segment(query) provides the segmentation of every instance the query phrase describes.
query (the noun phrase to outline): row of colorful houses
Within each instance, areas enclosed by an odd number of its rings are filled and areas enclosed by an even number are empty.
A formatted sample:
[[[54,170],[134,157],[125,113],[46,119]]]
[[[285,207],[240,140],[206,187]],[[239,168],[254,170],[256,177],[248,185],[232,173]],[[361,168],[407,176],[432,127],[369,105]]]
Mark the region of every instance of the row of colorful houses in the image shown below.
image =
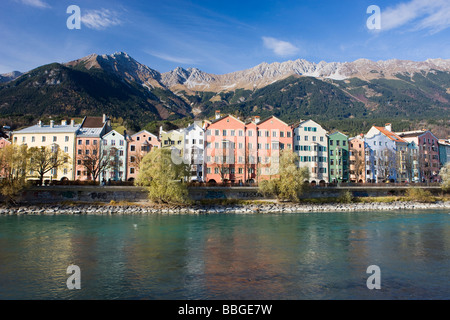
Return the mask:
[[[214,120],[195,121],[186,128],[166,131],[161,127],[158,136],[144,130],[131,135],[112,130],[108,117],[85,117],[81,124],[64,121],[56,125],[52,120],[48,126],[41,123],[12,133],[12,142],[16,144],[26,144],[30,147],[41,146],[58,146],[73,159],[68,167],[52,171],[48,178],[56,180],[69,180],[132,181],[137,177],[140,162],[144,155],[156,148],[171,148],[172,160],[189,164],[190,172],[188,180],[201,182],[254,183],[277,176],[280,156],[282,150],[291,150],[299,156],[299,167],[308,167],[311,183],[348,182],[439,182],[439,170],[447,162],[450,155],[450,144],[448,140],[440,140],[428,130],[404,132],[393,132],[390,124],[380,127],[374,126],[364,135],[350,137],[338,131],[329,133],[319,124],[312,120],[301,120],[294,124],[288,124],[274,116],[261,120],[258,116],[246,122],[231,115],[222,116],[218,110]],[[97,174],[86,165],[98,162]]]

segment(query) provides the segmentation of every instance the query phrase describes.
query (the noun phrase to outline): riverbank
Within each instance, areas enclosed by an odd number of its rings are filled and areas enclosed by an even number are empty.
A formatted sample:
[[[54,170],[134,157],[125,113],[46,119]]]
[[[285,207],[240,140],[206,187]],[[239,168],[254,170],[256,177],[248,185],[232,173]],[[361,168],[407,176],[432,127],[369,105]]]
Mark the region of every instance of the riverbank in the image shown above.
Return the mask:
[[[193,205],[186,206],[178,205],[163,205],[143,203],[141,204],[98,204],[87,203],[81,204],[51,204],[16,206],[0,206],[0,215],[111,215],[156,214],[213,214],[217,213],[226,214],[259,214],[282,213],[321,212],[341,212],[364,211],[382,211],[405,210],[423,210],[432,209],[439,210],[450,209],[450,201],[440,201],[429,203],[424,203],[409,201],[398,201],[386,203],[378,202],[360,203],[295,204],[293,203],[262,202],[245,204]]]

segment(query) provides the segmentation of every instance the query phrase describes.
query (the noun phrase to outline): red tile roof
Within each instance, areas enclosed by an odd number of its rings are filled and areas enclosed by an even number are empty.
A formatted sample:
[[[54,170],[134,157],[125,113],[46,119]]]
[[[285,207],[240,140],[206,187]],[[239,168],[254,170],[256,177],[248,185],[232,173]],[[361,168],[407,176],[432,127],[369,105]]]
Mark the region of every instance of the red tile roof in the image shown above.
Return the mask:
[[[393,132],[386,129],[387,128],[381,127],[374,127],[390,139],[396,142],[401,142],[408,143],[407,141],[403,139],[399,136]]]

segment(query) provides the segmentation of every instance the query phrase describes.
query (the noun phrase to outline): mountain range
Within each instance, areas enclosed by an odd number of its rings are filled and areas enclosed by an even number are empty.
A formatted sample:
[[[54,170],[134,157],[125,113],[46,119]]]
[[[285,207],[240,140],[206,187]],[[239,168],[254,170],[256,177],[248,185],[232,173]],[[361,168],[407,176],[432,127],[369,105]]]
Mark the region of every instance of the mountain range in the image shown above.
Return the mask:
[[[317,120],[345,120],[354,119],[371,121],[382,118],[413,119],[444,119],[448,125],[450,101],[450,60],[430,59],[420,62],[401,60],[373,61],[362,59],[351,62],[323,62],[315,63],[300,59],[294,61],[263,63],[249,69],[221,75],[207,73],[195,68],[177,68],[171,71],[162,73],[138,62],[124,52],[108,55],[93,54],[71,62],[45,65],[24,73],[16,72],[0,75],[0,117],[16,120],[23,118],[31,122],[43,117],[67,116],[71,117],[106,113],[112,116],[125,118],[131,130],[141,128],[151,121],[180,119],[186,117],[211,117],[216,109],[246,117],[257,115],[263,116],[274,114],[287,122],[309,117]]]

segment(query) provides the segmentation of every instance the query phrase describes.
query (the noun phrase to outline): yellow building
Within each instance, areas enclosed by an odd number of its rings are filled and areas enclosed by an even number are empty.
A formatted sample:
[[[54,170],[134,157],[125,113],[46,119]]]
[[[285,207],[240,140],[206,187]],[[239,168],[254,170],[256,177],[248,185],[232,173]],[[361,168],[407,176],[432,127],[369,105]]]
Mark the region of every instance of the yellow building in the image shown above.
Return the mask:
[[[55,124],[53,120],[51,120],[49,125],[44,125],[41,121],[36,125],[12,132],[12,140],[13,144],[22,145],[26,144],[29,148],[36,147],[59,146],[60,150],[68,154],[69,158],[69,162],[67,166],[63,168],[49,172],[44,176],[44,180],[48,179],[57,180],[74,180],[75,168],[75,148],[76,134],[80,127],[80,124],[76,124],[73,119],[69,124],[66,120],[62,120],[60,124]],[[30,171],[30,178],[32,179],[37,178],[36,173]]]

